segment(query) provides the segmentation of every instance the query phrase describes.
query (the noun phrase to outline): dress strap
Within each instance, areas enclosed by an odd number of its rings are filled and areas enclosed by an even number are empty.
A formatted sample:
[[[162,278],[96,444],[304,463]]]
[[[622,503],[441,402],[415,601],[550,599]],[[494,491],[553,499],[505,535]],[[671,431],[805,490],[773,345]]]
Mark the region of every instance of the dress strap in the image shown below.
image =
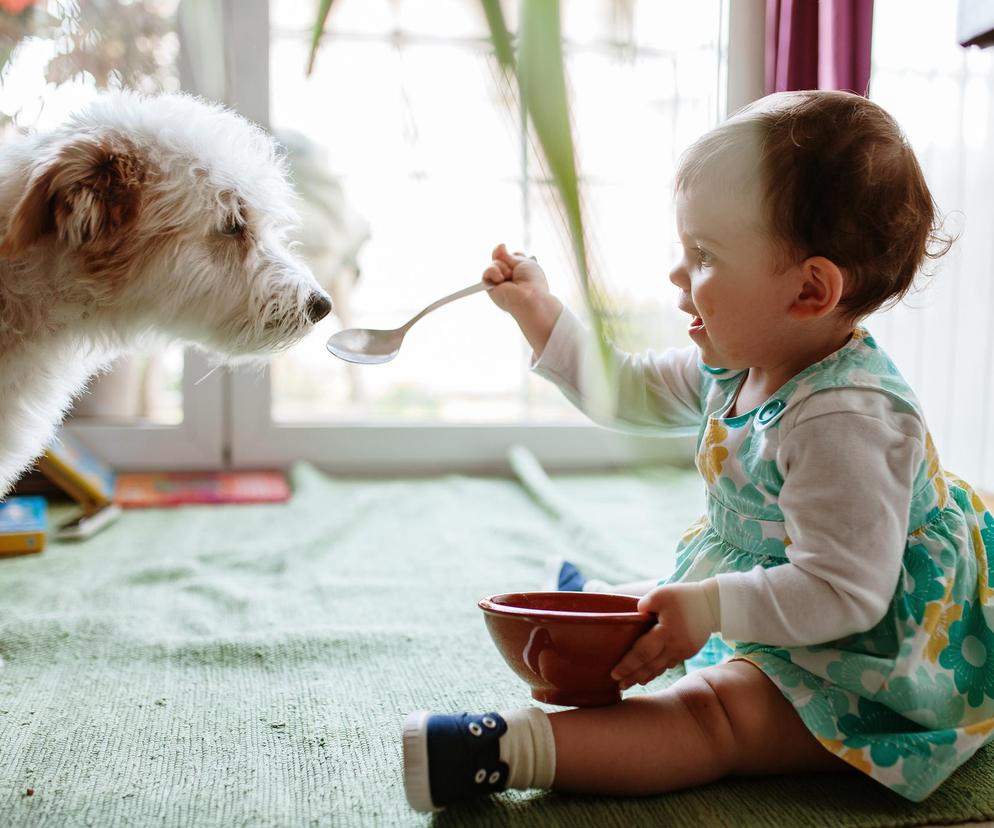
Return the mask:
[[[796,407],[812,396],[823,391],[851,388],[872,390],[883,393],[895,400],[903,408],[912,410],[920,414],[921,408],[915,395],[892,362],[878,347],[871,335],[863,327],[856,327],[848,343],[834,353],[798,373],[777,390],[755,413],[753,429],[759,432],[767,430],[780,421],[786,412]]]

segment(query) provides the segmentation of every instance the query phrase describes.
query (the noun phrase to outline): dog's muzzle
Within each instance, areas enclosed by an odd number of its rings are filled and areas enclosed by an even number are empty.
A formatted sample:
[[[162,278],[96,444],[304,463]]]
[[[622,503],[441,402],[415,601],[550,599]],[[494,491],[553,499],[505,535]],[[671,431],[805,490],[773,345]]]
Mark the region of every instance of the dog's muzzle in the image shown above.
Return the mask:
[[[313,292],[308,299],[307,308],[307,317],[311,323],[317,323],[331,312],[332,308],[332,303],[329,297],[325,294],[321,292]]]

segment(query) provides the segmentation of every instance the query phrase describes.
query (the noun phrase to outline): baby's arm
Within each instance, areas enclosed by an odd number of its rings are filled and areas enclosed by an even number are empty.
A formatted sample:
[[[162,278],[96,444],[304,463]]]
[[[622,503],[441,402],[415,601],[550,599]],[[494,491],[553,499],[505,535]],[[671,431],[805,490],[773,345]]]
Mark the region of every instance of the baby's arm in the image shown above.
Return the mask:
[[[885,393],[869,390],[846,389],[818,393],[803,403],[792,427],[782,441],[776,457],[785,477],[779,501],[791,543],[787,548],[788,563],[767,569],[757,567],[748,572],[717,575],[721,609],[721,632],[726,638],[784,646],[801,646],[822,643],[870,629],[882,619],[893,597],[907,540],[910,504],[915,478],[925,454],[925,431],[921,419],[913,413],[898,411]]]
[[[605,426],[638,432],[643,430],[674,429],[696,433],[702,419],[701,377],[697,347],[673,348],[663,352],[626,353],[612,346],[610,350],[617,386],[613,397],[602,399],[586,385],[585,379],[597,375],[585,369],[595,368],[597,356],[591,335],[570,311],[564,308],[555,325],[542,356],[533,363],[533,369],[539,375],[553,382],[574,405],[594,420]]]
[[[696,430],[701,420],[701,379],[696,348],[672,349],[657,355],[650,351],[643,354],[631,354],[612,348],[618,396],[610,400],[599,400],[585,388],[585,369],[594,357],[590,333],[549,291],[543,271],[536,261],[519,253],[510,254],[502,244],[493,250],[493,263],[484,271],[483,280],[498,286],[489,293],[495,303],[514,317],[534,352],[533,370],[555,383],[569,400],[587,415],[605,425],[633,430],[671,428]]]

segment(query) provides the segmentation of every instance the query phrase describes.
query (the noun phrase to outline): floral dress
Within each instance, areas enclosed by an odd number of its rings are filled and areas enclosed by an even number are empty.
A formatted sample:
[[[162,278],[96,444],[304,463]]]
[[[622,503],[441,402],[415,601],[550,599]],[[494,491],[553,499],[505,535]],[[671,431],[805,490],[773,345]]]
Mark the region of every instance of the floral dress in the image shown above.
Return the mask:
[[[994,559],[994,519],[969,485],[942,469],[930,437],[925,458],[915,480],[900,578],[884,619],[868,631],[815,646],[785,648],[735,641],[733,657],[754,663],[778,686],[822,746],[864,773],[911,800],[922,801],[994,734]],[[920,404],[895,367],[865,330],[859,327],[845,347],[793,377],[759,408],[736,417],[723,416],[731,407],[744,375],[701,365],[703,420],[696,462],[707,484],[707,513],[685,533],[677,549],[677,569],[665,582],[698,580],[720,573],[783,565],[790,542],[777,500],[784,481],[775,461],[776,429],[786,408],[824,389],[868,387],[884,391],[921,416]]]

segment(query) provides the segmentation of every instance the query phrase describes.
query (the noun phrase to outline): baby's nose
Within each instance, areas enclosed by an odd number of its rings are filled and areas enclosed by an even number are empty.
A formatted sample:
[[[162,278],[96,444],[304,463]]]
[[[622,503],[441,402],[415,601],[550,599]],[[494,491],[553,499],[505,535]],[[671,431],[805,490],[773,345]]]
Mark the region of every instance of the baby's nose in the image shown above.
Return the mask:
[[[669,275],[669,280],[676,286],[682,289],[687,289],[689,285],[689,280],[687,272],[681,263],[678,262],[672,266]]]

